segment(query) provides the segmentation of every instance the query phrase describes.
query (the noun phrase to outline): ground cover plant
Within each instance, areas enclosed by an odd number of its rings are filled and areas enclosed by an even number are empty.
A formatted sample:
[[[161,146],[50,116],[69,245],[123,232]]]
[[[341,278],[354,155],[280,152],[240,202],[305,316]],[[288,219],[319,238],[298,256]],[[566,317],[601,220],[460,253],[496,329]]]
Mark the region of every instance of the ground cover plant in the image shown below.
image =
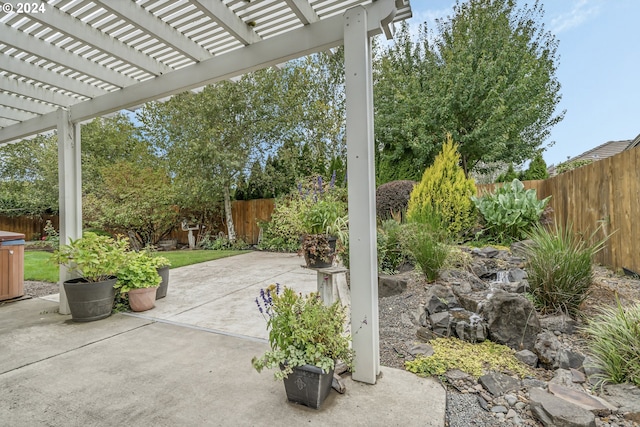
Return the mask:
[[[489,341],[473,344],[454,338],[437,338],[430,341],[434,351],[434,355],[426,357],[422,356],[412,361],[407,361],[405,365],[407,370],[421,376],[442,376],[450,369],[458,369],[471,375],[475,378],[481,377],[485,369],[509,371],[521,377],[531,374],[531,370],[524,364],[516,359],[514,355],[515,351],[506,346]]]

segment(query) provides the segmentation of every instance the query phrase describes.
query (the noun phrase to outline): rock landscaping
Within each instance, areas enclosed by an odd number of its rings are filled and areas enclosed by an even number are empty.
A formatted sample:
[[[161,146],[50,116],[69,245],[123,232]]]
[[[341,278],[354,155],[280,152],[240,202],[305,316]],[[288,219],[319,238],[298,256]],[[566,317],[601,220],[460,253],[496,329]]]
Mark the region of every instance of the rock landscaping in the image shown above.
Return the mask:
[[[472,425],[477,426],[504,425],[612,427],[637,426],[640,421],[640,389],[630,384],[609,384],[597,388],[596,372],[590,364],[585,338],[581,333],[582,322],[565,315],[540,315],[525,294],[528,286],[523,257],[516,256],[519,248],[517,244],[512,251],[491,248],[463,250],[470,260],[464,269],[443,270],[435,283],[427,284],[414,273],[380,277],[380,327],[382,364],[402,368],[404,363],[422,355],[428,356],[434,353],[429,340],[438,337],[453,337],[472,343],[490,340],[510,347],[519,361],[530,367],[530,375],[521,378],[511,373],[489,371],[477,378],[460,370],[449,370],[442,378],[448,389],[448,426]],[[640,282],[623,279],[632,300],[640,295]],[[599,277],[602,286],[593,293],[607,303],[600,293],[615,280]]]

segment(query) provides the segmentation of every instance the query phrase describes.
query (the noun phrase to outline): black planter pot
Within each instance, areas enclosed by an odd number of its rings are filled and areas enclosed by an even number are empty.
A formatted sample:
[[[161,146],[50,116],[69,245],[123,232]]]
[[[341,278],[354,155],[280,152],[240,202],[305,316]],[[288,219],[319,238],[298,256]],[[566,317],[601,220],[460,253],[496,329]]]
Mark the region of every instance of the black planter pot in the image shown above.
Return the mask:
[[[330,249],[328,254],[324,258],[319,254],[314,254],[307,250],[304,251],[304,255],[307,267],[314,268],[327,268],[332,267],[335,256],[337,242],[337,238],[329,235],[326,239]]]
[[[162,280],[159,286],[156,291],[156,300],[166,297],[169,281],[169,266],[164,266],[166,267],[161,267],[157,269],[158,273]]]
[[[88,322],[102,319],[111,315],[115,294],[114,284],[116,283],[116,277],[100,282],[88,282],[82,278],[68,280],[63,283],[73,321],[78,322]]]
[[[285,390],[289,401],[307,406],[315,409],[319,409],[331,390],[334,370],[327,372],[313,365],[305,365],[293,368],[293,372],[288,377],[284,379]]]

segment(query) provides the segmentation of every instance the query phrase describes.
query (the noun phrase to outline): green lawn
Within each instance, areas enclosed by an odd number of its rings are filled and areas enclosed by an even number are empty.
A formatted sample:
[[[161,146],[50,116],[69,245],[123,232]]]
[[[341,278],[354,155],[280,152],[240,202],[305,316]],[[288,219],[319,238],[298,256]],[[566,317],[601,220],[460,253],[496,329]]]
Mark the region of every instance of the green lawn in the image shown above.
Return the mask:
[[[58,281],[59,271],[58,265],[51,261],[51,253],[40,251],[25,251],[24,268],[24,280],[44,281],[54,283]],[[158,254],[167,258],[171,263],[171,268],[175,268],[198,263],[241,254],[248,251],[220,250],[199,250],[189,251],[178,251],[162,252]]]

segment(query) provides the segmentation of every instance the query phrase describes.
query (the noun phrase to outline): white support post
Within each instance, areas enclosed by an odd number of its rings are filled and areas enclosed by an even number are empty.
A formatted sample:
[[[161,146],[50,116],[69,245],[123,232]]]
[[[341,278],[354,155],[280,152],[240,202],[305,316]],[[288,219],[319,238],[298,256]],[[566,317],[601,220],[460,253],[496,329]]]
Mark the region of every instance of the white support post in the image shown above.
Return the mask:
[[[60,245],[67,244],[70,238],[75,239],[80,238],[82,234],[82,222],[81,161],[80,124],[72,124],[68,110],[60,109],[58,113],[58,124],[57,128],[58,146],[59,201],[60,220],[59,225]],[[60,296],[59,314],[71,314],[63,285],[64,281],[72,278],[66,267],[60,266],[59,282]]]
[[[375,188],[373,118],[373,96],[371,42],[368,33],[367,11],[362,5],[348,10],[344,16],[345,82],[346,98],[346,123],[349,211],[349,227],[351,302],[351,328],[355,355],[353,379],[364,383],[375,384],[380,371],[376,236],[375,203]]]

